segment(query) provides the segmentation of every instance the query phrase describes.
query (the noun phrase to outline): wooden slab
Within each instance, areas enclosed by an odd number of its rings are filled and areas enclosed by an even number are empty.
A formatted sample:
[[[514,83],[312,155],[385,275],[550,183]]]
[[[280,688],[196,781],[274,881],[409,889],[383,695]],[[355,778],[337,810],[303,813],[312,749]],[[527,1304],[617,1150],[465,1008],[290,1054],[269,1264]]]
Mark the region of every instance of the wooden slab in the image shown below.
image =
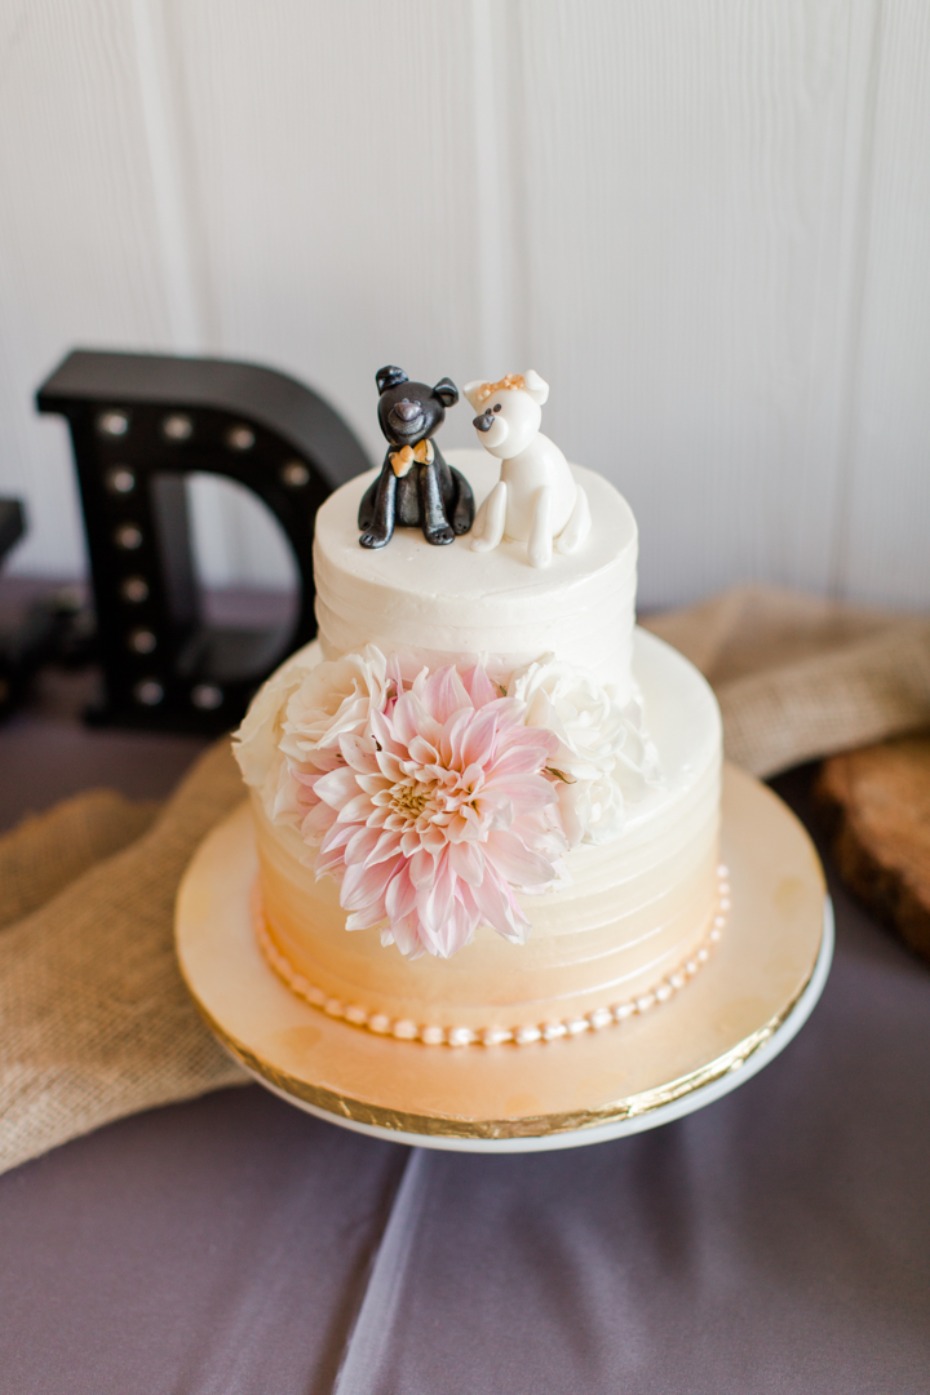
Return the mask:
[[[843,879],[883,922],[894,928],[912,949],[930,963],[930,735],[900,738],[825,760],[815,784],[815,799],[832,835],[832,851]]]

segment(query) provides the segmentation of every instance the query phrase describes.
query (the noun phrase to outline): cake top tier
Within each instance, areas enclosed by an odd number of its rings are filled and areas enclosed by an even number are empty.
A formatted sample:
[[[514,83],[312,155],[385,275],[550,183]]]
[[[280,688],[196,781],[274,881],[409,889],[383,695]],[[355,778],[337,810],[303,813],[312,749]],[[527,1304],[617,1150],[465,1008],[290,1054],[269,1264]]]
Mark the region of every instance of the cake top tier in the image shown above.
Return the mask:
[[[592,670],[604,680],[628,688],[636,587],[637,529],[631,509],[610,483],[592,471],[574,468],[588,498],[593,524],[584,544],[571,554],[555,553],[547,568],[527,566],[525,543],[506,540],[489,552],[476,552],[467,533],[441,549],[430,545],[418,528],[398,528],[389,547],[374,551],[359,547],[357,516],[362,495],[375,476],[370,473],[348,482],[328,499],[317,514],[314,559],[319,636],[325,656],[332,657],[375,643],[384,651],[411,649],[446,655],[494,655],[517,664],[551,652],[557,659]],[[448,451],[445,459],[469,480],[478,509],[499,478],[499,462],[484,451]]]

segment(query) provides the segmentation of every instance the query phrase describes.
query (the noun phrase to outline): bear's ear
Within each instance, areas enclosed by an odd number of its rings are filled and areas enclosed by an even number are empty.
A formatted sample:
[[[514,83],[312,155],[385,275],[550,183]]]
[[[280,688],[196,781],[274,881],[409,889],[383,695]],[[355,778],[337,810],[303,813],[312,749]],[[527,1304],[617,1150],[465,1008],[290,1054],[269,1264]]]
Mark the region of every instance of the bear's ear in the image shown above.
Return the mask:
[[[408,376],[401,368],[394,366],[384,366],[376,373],[376,383],[380,395],[387,390],[408,381]]]
[[[476,411],[480,411],[482,406],[482,392],[486,385],[485,380],[474,380],[465,385],[463,389],[464,395],[470,404]]]
[[[528,370],[524,375],[524,388],[538,406],[545,405],[549,395],[549,385],[533,370]]]
[[[433,389],[433,395],[439,398],[445,408],[449,408],[455,405],[459,399],[459,394],[458,390],[454,384],[449,378],[445,377],[436,384]]]

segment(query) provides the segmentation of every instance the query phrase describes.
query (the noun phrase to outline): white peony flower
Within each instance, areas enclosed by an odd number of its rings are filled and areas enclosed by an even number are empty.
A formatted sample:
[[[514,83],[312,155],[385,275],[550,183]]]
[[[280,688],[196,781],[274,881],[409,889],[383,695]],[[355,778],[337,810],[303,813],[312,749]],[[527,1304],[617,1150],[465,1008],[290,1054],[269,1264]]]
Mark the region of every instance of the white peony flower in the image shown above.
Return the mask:
[[[272,675],[255,696],[234,738],[233,750],[246,783],[258,791],[267,814],[274,822],[296,822],[299,818],[297,787],[293,773],[317,752],[335,745],[340,735],[366,724],[371,707],[383,707],[389,682],[385,656],[372,645],[363,651],[326,662],[315,657],[292,663]]]
[[[289,696],[283,719],[280,750],[288,760],[301,764],[322,749],[335,746],[341,735],[366,729],[373,709],[382,709],[387,701],[390,681],[387,658],[376,646],[368,645],[360,653],[349,653],[340,658],[322,662],[302,676],[302,680]]]
[[[590,673],[558,662],[548,656],[515,674],[508,691],[526,705],[526,723],[553,731],[560,742],[559,753],[550,767],[557,778],[562,822],[571,847],[581,842],[602,843],[616,837],[622,830],[628,805],[639,801],[659,777],[656,750],[645,732],[639,698],[622,703],[615,688],[600,684]]]
[[[312,663],[292,663],[274,673],[256,693],[238,730],[233,733],[233,752],[246,784],[259,791],[266,809],[271,810],[279,782],[283,761],[279,748],[284,710],[291,694],[302,682],[313,666]]]

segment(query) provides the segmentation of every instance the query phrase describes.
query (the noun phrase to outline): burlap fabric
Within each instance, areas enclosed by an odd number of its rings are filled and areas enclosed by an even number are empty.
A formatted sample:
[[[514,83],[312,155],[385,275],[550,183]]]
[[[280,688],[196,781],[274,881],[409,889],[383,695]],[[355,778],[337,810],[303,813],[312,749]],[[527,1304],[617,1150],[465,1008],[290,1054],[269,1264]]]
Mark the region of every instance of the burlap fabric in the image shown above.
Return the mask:
[[[185,865],[204,834],[242,797],[239,779],[225,740],[206,753],[162,809],[129,803],[113,793],[92,791],[29,821],[0,841],[0,1171],[130,1112],[190,1097],[245,1079],[204,1029],[181,983],[172,954],[172,914],[175,892]],[[930,725],[930,621],[843,609],[826,602],[764,589],[743,587],[707,603],[657,619],[649,627],[687,654],[714,684],[723,709],[727,756],[759,775],[768,776],[799,762]]]

